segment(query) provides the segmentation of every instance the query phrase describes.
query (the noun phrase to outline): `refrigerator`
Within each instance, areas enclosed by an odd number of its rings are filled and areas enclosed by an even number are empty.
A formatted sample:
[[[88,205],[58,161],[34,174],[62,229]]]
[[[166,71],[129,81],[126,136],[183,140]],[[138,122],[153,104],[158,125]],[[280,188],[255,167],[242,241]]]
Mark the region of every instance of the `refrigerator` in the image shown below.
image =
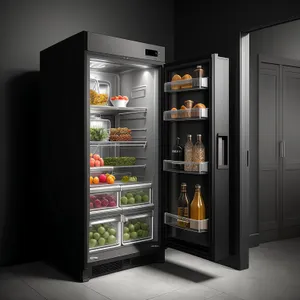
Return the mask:
[[[173,248],[217,262],[220,262],[229,257],[229,60],[214,54],[191,61],[183,61],[166,64],[164,47],[83,31],[40,52],[41,86],[41,132],[43,160],[41,202],[43,209],[41,226],[45,234],[42,250],[47,260],[79,281],[87,281],[93,277],[151,263],[165,263],[165,248]],[[178,215],[178,199],[182,182],[187,183],[187,194],[192,201],[195,185],[200,184],[206,211],[205,218],[195,221]],[[205,147],[205,159],[189,164],[183,160],[175,160],[172,151],[178,137],[184,146],[188,134],[192,135],[193,144],[200,133]],[[191,220],[195,226],[182,226],[183,221],[190,225]]]

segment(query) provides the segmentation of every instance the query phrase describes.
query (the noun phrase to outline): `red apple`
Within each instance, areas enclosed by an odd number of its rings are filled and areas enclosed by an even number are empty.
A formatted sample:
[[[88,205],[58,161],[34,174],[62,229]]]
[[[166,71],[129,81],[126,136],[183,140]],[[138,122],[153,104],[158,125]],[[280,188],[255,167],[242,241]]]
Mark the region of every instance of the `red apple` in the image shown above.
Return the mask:
[[[99,160],[100,158],[99,154],[94,154],[93,157],[95,160]]]
[[[100,161],[100,166],[104,166],[104,161],[101,157],[99,161]]]
[[[97,198],[96,196],[92,195],[90,197],[90,201],[94,202]]]
[[[96,160],[95,163],[95,167],[100,167],[101,165],[100,161],[98,160]]]
[[[90,203],[90,209],[93,209],[94,207],[93,203],[91,201]]]
[[[116,99],[115,95],[114,97],[111,97],[112,102],[113,101],[116,100]]]
[[[103,207],[107,207],[109,203],[110,202],[106,199],[102,199],[101,202],[101,206]]]
[[[90,167],[94,167],[95,165],[95,160],[92,158],[90,158]]]
[[[105,174],[101,174],[99,178],[99,181],[103,183],[107,182],[106,181],[106,177]]]
[[[116,202],[114,201],[110,201],[109,203],[109,207],[115,207],[116,206]]]
[[[95,200],[94,204],[95,208],[100,208],[102,205],[101,201],[99,200]]]
[[[129,100],[127,96],[123,96],[124,101],[125,100]]]

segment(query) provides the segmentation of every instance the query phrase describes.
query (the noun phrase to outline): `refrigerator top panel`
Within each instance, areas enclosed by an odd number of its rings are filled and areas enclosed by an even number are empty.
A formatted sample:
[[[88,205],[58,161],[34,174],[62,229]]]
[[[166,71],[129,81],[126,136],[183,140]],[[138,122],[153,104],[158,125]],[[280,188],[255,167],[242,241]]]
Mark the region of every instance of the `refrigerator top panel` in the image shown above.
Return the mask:
[[[161,65],[165,63],[165,48],[161,46],[153,45],[135,41],[93,33],[88,32],[87,39],[88,44],[87,46],[87,50],[92,52],[96,52],[108,55],[119,56],[125,59],[136,59],[148,62],[155,65]]]

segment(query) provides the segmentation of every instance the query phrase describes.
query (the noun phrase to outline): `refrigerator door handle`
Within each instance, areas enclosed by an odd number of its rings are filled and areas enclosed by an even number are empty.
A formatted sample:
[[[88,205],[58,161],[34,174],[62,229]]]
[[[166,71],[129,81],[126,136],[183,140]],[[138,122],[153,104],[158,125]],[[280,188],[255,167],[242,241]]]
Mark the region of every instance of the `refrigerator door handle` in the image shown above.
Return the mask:
[[[131,217],[128,217],[124,216],[124,222],[127,222],[132,219],[143,218],[147,217],[151,217],[154,215],[151,213],[144,213],[146,214],[135,215]]]
[[[280,157],[283,158],[285,157],[285,141],[281,141],[280,144]]]

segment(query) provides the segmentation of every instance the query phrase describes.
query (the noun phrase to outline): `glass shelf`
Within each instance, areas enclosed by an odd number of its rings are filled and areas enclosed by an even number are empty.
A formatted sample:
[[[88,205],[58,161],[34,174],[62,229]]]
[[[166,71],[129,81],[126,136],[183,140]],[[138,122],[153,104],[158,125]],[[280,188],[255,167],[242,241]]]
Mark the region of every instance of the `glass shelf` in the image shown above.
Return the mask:
[[[146,168],[146,164],[142,164],[144,165],[136,165],[120,166],[109,166],[95,167],[91,167],[90,169],[90,173],[96,173],[108,171],[112,171],[117,169],[134,168]]]
[[[184,109],[165,111],[163,117],[164,121],[180,121],[199,120],[204,120],[208,119],[208,108],[194,108],[190,109]]]
[[[169,172],[179,173],[192,174],[199,175],[208,173],[208,162],[199,163],[195,163],[180,161],[164,160],[163,165],[163,170]]]
[[[115,147],[113,146],[122,147],[141,147],[145,148],[147,144],[147,141],[90,141],[90,145],[96,146],[107,147]]]
[[[207,89],[208,87],[208,77],[203,77],[199,78],[194,78],[185,80],[181,80],[169,82],[164,83],[164,91],[170,93],[182,92],[187,91],[200,90]]]
[[[94,105],[90,105],[90,113],[92,114],[109,115],[128,114],[145,113],[147,112],[147,108],[143,107],[120,107],[108,106]]]
[[[200,220],[196,220],[179,216],[171,213],[165,212],[164,217],[164,223],[169,226],[185,230],[194,232],[201,233],[207,232],[208,228],[208,221],[209,219]]]

